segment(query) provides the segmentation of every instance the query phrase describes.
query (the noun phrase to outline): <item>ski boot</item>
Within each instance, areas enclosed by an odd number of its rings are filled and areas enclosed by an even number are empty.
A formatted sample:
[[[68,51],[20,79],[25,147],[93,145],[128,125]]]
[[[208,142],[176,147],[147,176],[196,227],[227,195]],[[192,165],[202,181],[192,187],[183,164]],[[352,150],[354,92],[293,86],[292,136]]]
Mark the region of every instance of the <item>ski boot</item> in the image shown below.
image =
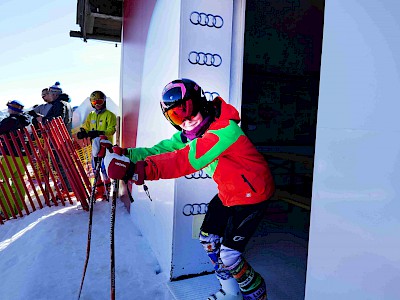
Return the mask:
[[[219,290],[219,291],[212,295],[207,298],[207,300],[242,300],[243,298],[241,294],[242,293],[240,293],[236,295],[228,294],[222,289]]]
[[[222,278],[218,278],[218,281],[219,279],[221,285],[221,289],[217,292],[208,297],[207,300],[242,300],[243,298],[238,285],[237,281],[233,278],[232,277],[224,280]]]
[[[95,200],[104,200],[105,190],[104,184],[105,183],[101,182],[96,185],[95,198]]]
[[[72,191],[70,192],[62,190],[61,190],[61,194],[56,193],[58,194],[56,195],[57,199],[62,200],[60,199],[67,200],[69,199],[67,198],[71,198],[75,197],[74,191],[73,193]]]

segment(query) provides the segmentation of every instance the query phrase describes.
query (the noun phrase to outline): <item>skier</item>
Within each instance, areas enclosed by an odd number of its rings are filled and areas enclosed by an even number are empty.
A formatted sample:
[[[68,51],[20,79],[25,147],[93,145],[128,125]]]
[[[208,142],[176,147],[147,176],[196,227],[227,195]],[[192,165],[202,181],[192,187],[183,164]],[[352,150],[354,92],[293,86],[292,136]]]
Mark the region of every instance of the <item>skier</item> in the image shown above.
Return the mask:
[[[96,110],[90,112],[77,135],[78,140],[88,137],[92,139],[104,134],[112,144],[113,140],[113,136],[116,131],[116,115],[106,108],[106,95],[102,91],[98,91],[91,92],[90,99],[91,106]],[[95,199],[99,199],[108,200],[108,195],[110,194],[111,182],[103,166],[102,167],[102,175],[97,182],[96,188]],[[92,166],[94,169],[95,161],[95,157],[92,157]]]
[[[12,100],[7,103],[9,116],[3,119],[0,123],[0,132],[2,143],[5,153],[1,153],[0,162],[5,169],[6,173],[4,176],[0,171],[0,184],[2,184],[7,194],[7,195],[0,194],[0,200],[6,208],[7,213],[10,217],[11,212],[11,208],[8,208],[5,198],[14,199],[14,213],[16,210],[15,204],[21,208],[23,207],[22,202],[25,196],[24,179],[19,176],[18,171],[23,175],[25,174],[25,170],[24,166],[29,163],[28,157],[27,157],[22,144],[14,145],[11,139],[11,134],[14,134],[19,142],[19,139],[14,130],[21,129],[31,124],[30,122],[30,118],[27,114],[23,112],[24,105],[18,100]],[[16,182],[11,182],[11,192],[5,182],[10,178],[14,178]],[[19,157],[18,153],[15,147],[19,147],[23,155],[22,157]],[[12,149],[8,149],[4,140],[6,138],[9,142]],[[16,164],[13,163],[11,151],[15,157]],[[21,191],[22,197],[21,199],[16,189],[16,188]],[[7,161],[11,167],[11,170],[9,170],[5,161]]]
[[[89,137],[92,139],[101,135],[106,135],[109,141],[113,142],[113,136],[116,131],[116,115],[106,108],[106,95],[101,91],[93,91],[90,96],[90,101],[91,105],[95,110],[91,111],[88,115],[86,119],[77,135],[78,138],[82,138]]]
[[[214,265],[216,275],[221,285],[221,289],[207,299],[217,299],[234,300],[238,299],[255,300],[266,300],[267,296],[265,281],[242,256],[246,245],[263,217],[267,202],[274,191],[274,183],[268,166],[265,160],[246,136],[238,125],[240,119],[238,111],[220,97],[208,102],[200,86],[190,79],[178,79],[167,84],[162,92],[161,107],[164,117],[179,131],[169,140],[164,140],[150,148],[134,148],[120,149],[122,156],[107,150],[104,160],[106,169],[110,178],[132,180],[140,186],[146,180],[153,180],[175,178],[190,174],[203,168],[218,185],[218,193],[210,202],[199,235],[200,242]],[[93,150],[95,154],[103,147],[110,148],[111,142],[97,139],[93,144]]]

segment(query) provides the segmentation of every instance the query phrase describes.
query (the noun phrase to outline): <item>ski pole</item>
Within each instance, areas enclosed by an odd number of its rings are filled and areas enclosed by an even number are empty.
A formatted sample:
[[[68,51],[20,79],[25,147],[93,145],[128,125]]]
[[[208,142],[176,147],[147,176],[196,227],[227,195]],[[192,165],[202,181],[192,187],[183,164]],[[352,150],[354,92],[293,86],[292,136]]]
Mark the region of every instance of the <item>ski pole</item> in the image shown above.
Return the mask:
[[[115,224],[116,204],[116,200],[118,196],[119,190],[119,180],[114,180],[113,183],[112,203],[111,208],[111,215],[110,222],[111,226],[110,231],[110,267],[111,289],[111,300],[115,300],[115,251],[114,234]]]
[[[90,255],[91,235],[92,227],[93,212],[93,208],[95,200],[95,194],[97,182],[100,175],[101,162],[101,158],[96,161],[95,168],[95,176],[92,188],[90,199],[89,218],[88,233],[87,246],[86,253],[86,257],[84,265],[83,273],[82,277],[79,291],[78,300],[80,299],[82,289],[84,281],[88,263]]]
[[[111,216],[110,221],[111,225],[110,232],[110,269],[111,289],[110,288],[111,295],[111,300],[115,300],[115,250],[114,235],[115,223],[116,205],[116,201],[118,196],[119,190],[119,180],[115,179],[113,182],[112,204],[111,209]],[[114,146],[112,149],[113,153],[115,153],[119,155],[122,155],[122,150],[119,146]]]

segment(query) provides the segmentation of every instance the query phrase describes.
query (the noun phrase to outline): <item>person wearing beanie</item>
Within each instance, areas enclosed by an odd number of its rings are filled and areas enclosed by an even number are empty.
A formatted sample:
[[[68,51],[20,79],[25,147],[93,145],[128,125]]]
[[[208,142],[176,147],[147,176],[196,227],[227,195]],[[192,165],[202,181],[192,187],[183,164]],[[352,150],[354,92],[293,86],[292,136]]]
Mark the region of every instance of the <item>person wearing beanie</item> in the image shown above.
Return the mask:
[[[91,139],[104,135],[113,143],[113,136],[116,131],[116,115],[106,108],[106,95],[101,91],[97,90],[92,92],[89,99],[94,110],[89,113],[85,121],[77,134],[77,138],[80,139],[87,137]],[[103,167],[102,169],[102,177],[97,182],[95,198],[98,199],[108,200],[108,196],[110,192],[111,182]],[[92,166],[94,169],[94,160],[92,157]]]
[[[52,106],[44,117],[40,119],[38,117],[38,121],[46,122],[58,117],[61,117],[71,137],[72,135],[72,115],[73,113],[71,105],[69,103],[69,96],[63,92],[58,81],[56,83],[48,88],[49,94],[49,99],[48,101]]]
[[[16,100],[12,100],[8,102],[7,103],[8,110],[10,114],[19,114],[23,113],[23,108],[24,106],[20,101]]]
[[[23,209],[22,201],[24,201],[25,195],[24,182],[23,177],[25,174],[25,167],[29,162],[21,142],[15,130],[21,129],[31,124],[30,122],[30,118],[27,114],[23,112],[24,105],[19,100],[12,100],[7,103],[9,116],[3,119],[0,123],[0,139],[5,153],[1,153],[0,162],[4,169],[6,174],[0,173],[0,182],[7,194],[0,193],[0,200],[5,208],[8,216],[11,216],[11,208],[16,214],[16,204],[19,208]],[[14,145],[11,139],[11,133],[15,136],[19,144]],[[5,182],[14,177],[15,181],[10,183],[11,191]],[[4,139],[7,139],[12,149],[8,149]],[[18,147],[21,151],[23,155],[20,157],[15,147]],[[12,208],[7,205],[6,197],[12,204]],[[15,159],[16,163],[12,161],[11,151]],[[19,195],[17,189],[22,193],[22,199]],[[20,177],[18,171],[23,175],[22,177]],[[7,165],[11,166],[10,170]]]
[[[72,136],[72,115],[73,113],[72,108],[68,100],[69,98],[67,94],[64,94],[60,86],[60,84],[58,81],[53,85],[48,88],[49,92],[49,102],[52,106],[46,115],[42,118],[37,118],[38,121],[45,123],[50,121],[58,117],[61,117],[68,131],[70,136]],[[72,188],[68,180],[64,169],[61,164],[60,159],[57,152],[53,151],[54,154],[59,166],[62,177],[67,186],[68,191],[72,196]],[[65,190],[64,193],[68,193]]]
[[[55,94],[59,94],[58,95],[62,93],[62,90],[60,86],[60,82],[56,81],[54,85],[50,86],[48,90],[50,90],[48,91]]]

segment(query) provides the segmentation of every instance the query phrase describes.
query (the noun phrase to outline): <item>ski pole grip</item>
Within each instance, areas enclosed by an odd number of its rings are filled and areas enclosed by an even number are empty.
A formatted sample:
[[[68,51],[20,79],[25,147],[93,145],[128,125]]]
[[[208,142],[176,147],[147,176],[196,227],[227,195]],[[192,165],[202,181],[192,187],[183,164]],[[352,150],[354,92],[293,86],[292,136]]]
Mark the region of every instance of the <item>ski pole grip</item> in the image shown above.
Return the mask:
[[[100,142],[100,149],[97,155],[100,158],[104,158],[104,157],[106,153],[106,149],[108,145],[104,143],[102,143]],[[106,138],[108,137],[104,135],[100,135],[100,141],[102,140],[109,140]],[[110,144],[109,144],[110,146],[112,145]]]
[[[119,154],[117,155],[122,155],[123,153],[123,148],[122,148],[118,146],[114,146],[112,147],[113,153]]]

